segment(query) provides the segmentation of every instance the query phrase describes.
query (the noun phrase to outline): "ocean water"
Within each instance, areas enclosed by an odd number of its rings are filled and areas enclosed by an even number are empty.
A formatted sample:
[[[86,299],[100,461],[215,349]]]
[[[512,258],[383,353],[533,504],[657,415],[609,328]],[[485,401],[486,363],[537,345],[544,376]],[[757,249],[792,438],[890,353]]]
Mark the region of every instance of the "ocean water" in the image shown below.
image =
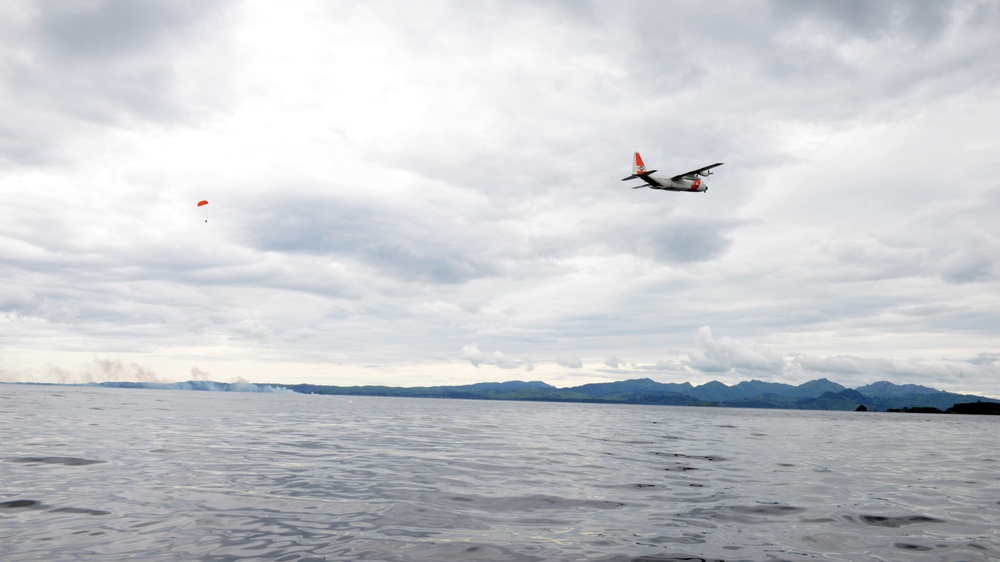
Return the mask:
[[[1000,560],[1000,417],[501,402],[0,385],[0,559],[5,561],[138,560],[230,561],[235,560],[531,561],[724,560]]]

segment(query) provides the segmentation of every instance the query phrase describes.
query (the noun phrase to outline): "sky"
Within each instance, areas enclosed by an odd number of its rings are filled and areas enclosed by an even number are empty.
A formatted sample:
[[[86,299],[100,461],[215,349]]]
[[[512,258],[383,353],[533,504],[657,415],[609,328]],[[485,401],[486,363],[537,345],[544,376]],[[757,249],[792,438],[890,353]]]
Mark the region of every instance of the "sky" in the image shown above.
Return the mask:
[[[1000,3],[983,1],[688,2],[480,1],[11,1],[0,4],[0,346],[0,382],[243,381],[263,383],[420,386],[537,379],[559,387],[648,377],[659,382],[764,381],[798,384],[823,377],[853,387],[883,380],[1000,398],[1000,61]],[[703,194],[628,188],[634,151],[652,168],[671,175],[721,161]]]

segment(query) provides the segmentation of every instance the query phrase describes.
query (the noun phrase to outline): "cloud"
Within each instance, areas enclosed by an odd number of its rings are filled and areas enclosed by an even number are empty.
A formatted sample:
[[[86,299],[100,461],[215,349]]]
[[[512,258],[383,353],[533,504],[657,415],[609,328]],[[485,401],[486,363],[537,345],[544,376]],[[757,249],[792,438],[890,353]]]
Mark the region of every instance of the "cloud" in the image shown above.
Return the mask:
[[[886,36],[909,36],[911,41],[932,42],[943,33],[948,23],[949,15],[947,7],[932,1],[891,1],[874,4],[858,0],[848,0],[831,4],[806,5],[792,0],[776,0],[770,4],[772,15],[787,24],[790,17],[793,22],[808,23],[829,30],[842,38],[853,38],[870,41],[882,40]]]
[[[482,365],[489,365],[498,367],[502,369],[508,369],[523,368],[528,371],[534,370],[534,366],[533,362],[521,359],[511,357],[499,351],[495,351],[491,354],[487,354],[481,351],[476,343],[462,347],[460,354],[461,358],[468,361],[474,366],[478,368]]]
[[[864,373],[864,369],[859,364],[856,358],[846,356],[826,357],[818,357],[798,356],[793,359],[796,364],[808,371],[821,373],[854,375]]]
[[[847,356],[837,357],[811,357],[797,356],[789,359],[789,371],[801,371],[803,377],[832,376],[838,382],[847,386],[858,386],[884,380],[900,384],[921,384],[939,389],[962,393],[978,392],[990,396],[995,396],[1000,387],[993,385],[982,385],[978,391],[971,390],[968,385],[970,380],[981,380],[995,370],[995,366],[987,362],[958,361],[943,359],[934,360]]]
[[[255,320],[245,319],[230,328],[232,333],[242,338],[263,342],[269,340],[272,335],[271,329]]]
[[[496,248],[498,233],[472,225],[442,230],[440,225],[451,220],[456,210],[446,206],[432,207],[415,201],[413,205],[388,204],[384,202],[332,197],[320,198],[298,197],[293,195],[260,203],[253,223],[245,223],[248,242],[264,251],[298,252],[358,263],[402,280],[441,283],[458,283],[499,273],[493,256],[476,249],[471,243],[480,240],[483,248]],[[414,194],[406,196],[403,201],[417,198]]]
[[[698,329],[696,347],[688,353],[688,359],[683,363],[688,367],[699,371],[725,373],[734,370],[780,374],[784,366],[784,361],[781,355],[764,348],[748,346],[734,339],[727,337],[716,339],[713,335],[709,326],[704,326]]]
[[[1000,361],[1000,353],[993,353],[983,352],[968,360],[968,362],[974,365],[990,367],[991,366],[996,366]]]
[[[52,379],[111,373],[91,364],[95,351],[120,363],[120,376],[185,373],[195,364],[213,377],[289,382],[297,376],[359,384],[409,382],[411,372],[476,383],[497,368],[534,369],[565,384],[629,377],[799,380],[807,377],[933,376],[969,388],[995,388],[989,366],[949,357],[987,357],[995,351],[1000,242],[997,220],[1000,59],[981,55],[998,50],[1000,11],[992,2],[762,3],[755,10],[670,3],[529,3],[474,6],[326,3],[130,2],[97,0],[83,3],[11,2],[0,5],[0,318],[5,373]],[[706,193],[667,193],[626,186],[634,150],[664,174],[722,161]],[[670,42],[647,38],[681,20]],[[211,200],[211,218],[194,206],[201,198]]]
[[[583,368],[583,364],[582,359],[575,357],[568,357],[564,358],[560,358],[556,359],[556,363],[560,366],[565,367],[571,369],[579,369]]]
[[[667,224],[660,232],[655,233],[647,239],[654,256],[668,262],[685,263],[705,261],[719,257],[732,244],[732,239],[726,236],[727,231],[733,228],[729,221],[705,218],[681,218]]]
[[[225,5],[214,2],[132,2],[113,0],[76,3],[12,4],[4,8],[9,18],[3,30],[16,40],[16,49],[9,43],[0,47],[7,56],[0,70],[9,104],[0,103],[7,111],[16,106],[21,110],[11,113],[13,126],[0,132],[0,141],[11,150],[5,154],[12,161],[27,164],[45,162],[59,154],[63,138],[92,133],[85,124],[121,124],[127,120],[166,123],[191,119],[219,106],[215,100],[229,92],[224,74],[206,64],[225,51],[219,17]],[[218,49],[216,53],[197,51],[206,44]],[[191,57],[201,57],[200,63],[187,64]]]

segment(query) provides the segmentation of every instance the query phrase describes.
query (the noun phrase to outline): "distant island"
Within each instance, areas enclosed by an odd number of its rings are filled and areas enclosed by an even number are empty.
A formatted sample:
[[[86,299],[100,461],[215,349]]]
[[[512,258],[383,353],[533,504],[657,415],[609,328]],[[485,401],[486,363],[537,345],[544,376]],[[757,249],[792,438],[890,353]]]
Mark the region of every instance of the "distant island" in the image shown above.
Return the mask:
[[[882,381],[851,389],[823,378],[796,385],[750,380],[731,386],[715,381],[696,386],[686,383],[660,383],[647,378],[614,382],[596,383],[566,388],[558,388],[540,381],[489,382],[455,386],[405,387],[375,386],[342,386],[299,384],[222,383],[206,381],[192,381],[168,384],[125,382],[91,383],[101,387],[264,392],[284,391],[307,394],[462,399],[659,405],[818,410],[902,412],[907,413],[960,413],[1000,415],[1000,400],[981,396],[951,393],[923,386],[910,384],[900,385]]]

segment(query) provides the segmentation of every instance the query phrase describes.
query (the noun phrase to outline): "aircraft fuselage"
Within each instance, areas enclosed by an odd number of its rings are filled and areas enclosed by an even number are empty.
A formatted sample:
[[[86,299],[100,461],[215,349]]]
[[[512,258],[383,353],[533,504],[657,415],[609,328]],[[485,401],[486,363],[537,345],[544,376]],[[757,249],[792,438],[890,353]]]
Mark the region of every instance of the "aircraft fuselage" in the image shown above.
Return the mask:
[[[675,191],[680,191],[703,192],[707,191],[708,187],[706,183],[700,179],[688,179],[686,178],[676,179],[666,176],[662,176],[654,174],[648,174],[644,179],[648,178],[647,183],[648,188]]]

